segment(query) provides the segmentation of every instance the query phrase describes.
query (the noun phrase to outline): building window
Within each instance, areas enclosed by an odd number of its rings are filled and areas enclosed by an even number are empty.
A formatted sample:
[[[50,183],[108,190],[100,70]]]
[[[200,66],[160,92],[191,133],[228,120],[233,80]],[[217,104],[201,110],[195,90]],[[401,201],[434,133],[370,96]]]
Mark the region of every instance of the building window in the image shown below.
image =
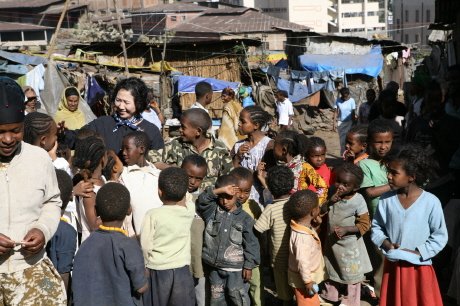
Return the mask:
[[[418,43],[419,41],[419,34],[415,34],[415,43]]]
[[[405,10],[405,22],[409,22],[409,11],[407,10]]]
[[[184,21],[186,20],[186,16],[184,14],[182,17],[181,15],[182,21]]]
[[[405,39],[404,40],[407,45],[409,42],[409,35],[407,34],[405,34]]]
[[[262,11],[265,13],[283,13],[287,12],[287,8],[278,7],[276,8],[262,8]]]
[[[416,10],[415,15],[415,22],[420,22],[419,15],[419,10]]]
[[[177,17],[175,16],[171,16],[171,21],[176,21],[177,19]]]
[[[431,14],[429,13],[431,13],[429,9],[427,10],[426,11],[426,22],[429,22],[427,23],[431,22],[431,17],[430,19],[431,15],[430,17]]]
[[[362,12],[348,12],[346,13],[342,13],[342,18],[346,18],[359,17],[363,17],[364,15],[364,13]]]

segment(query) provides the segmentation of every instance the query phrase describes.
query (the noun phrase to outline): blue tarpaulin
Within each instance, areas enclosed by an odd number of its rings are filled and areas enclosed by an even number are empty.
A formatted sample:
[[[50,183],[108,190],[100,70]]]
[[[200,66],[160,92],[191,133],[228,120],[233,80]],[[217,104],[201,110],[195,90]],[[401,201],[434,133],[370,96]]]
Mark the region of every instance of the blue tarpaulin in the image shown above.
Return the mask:
[[[212,78],[206,78],[191,76],[173,76],[174,80],[178,85],[178,92],[185,93],[195,93],[195,86],[198,82],[205,81],[212,85],[213,91],[221,91],[226,88],[229,87],[235,90],[239,87],[239,83],[233,82],[229,82],[216,79]]]
[[[304,70],[311,71],[328,71],[340,69],[344,69],[346,74],[365,74],[373,77],[377,77],[383,68],[383,59],[380,46],[374,46],[368,54],[359,55],[349,54],[320,55],[318,54],[305,54],[299,56],[300,63]]]
[[[14,53],[1,50],[0,51],[0,57],[7,59],[10,61],[18,63],[25,65],[33,65],[35,66],[41,64],[45,64],[47,63],[47,59],[43,57],[37,56],[32,56],[24,54],[18,53]]]
[[[290,101],[294,103],[299,101],[315,93],[325,87],[326,83],[319,84],[313,83],[311,92],[307,85],[303,85],[300,83],[295,82],[291,83],[290,81],[283,79],[279,78],[277,84],[277,88],[280,90],[284,90],[288,92],[288,97]],[[293,88],[291,88],[291,84],[294,84]]]

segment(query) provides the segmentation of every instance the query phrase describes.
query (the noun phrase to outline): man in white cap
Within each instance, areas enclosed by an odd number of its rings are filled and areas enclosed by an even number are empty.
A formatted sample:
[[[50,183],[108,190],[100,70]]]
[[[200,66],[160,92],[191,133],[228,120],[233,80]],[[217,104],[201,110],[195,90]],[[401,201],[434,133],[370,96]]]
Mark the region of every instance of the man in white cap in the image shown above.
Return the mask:
[[[0,305],[66,305],[67,302],[62,280],[45,253],[45,245],[55,233],[60,219],[61,203],[55,170],[47,152],[40,148],[23,142],[24,100],[24,95],[18,84],[12,79],[5,77],[0,77],[0,285]]]

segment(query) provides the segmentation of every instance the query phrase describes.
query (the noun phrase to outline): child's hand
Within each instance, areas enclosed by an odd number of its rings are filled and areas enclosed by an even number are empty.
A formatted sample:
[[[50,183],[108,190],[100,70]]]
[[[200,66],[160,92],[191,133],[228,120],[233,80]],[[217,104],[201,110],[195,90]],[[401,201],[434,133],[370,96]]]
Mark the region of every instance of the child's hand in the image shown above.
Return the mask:
[[[250,269],[243,269],[242,275],[245,282],[249,282],[251,280],[252,276],[252,270]]]
[[[89,182],[86,182],[82,180],[78,184],[74,186],[73,190],[73,194],[84,198],[88,198],[92,196],[93,188],[94,188],[93,183]]]
[[[347,229],[345,227],[341,227],[339,226],[334,228],[334,231],[338,238],[340,239],[348,233]]]
[[[335,203],[341,200],[341,198],[340,189],[337,189],[335,193],[331,196],[329,201],[333,203]]]
[[[243,159],[244,158],[244,154],[247,153],[250,149],[250,147],[248,143],[245,143],[239,147],[237,154],[240,159]]]
[[[229,185],[225,186],[215,189],[214,192],[215,195],[226,194],[232,196],[236,195],[241,190],[235,185]]]
[[[65,121],[61,121],[57,123],[57,132],[58,136],[64,135],[66,130],[68,130],[68,129],[65,125]]]
[[[385,239],[381,246],[382,249],[386,252],[388,252],[393,249],[397,249],[401,246],[400,245],[396,243],[392,243],[387,239]]]
[[[353,151],[349,150],[345,150],[343,154],[343,159],[346,161],[354,161],[355,157],[355,153]]]

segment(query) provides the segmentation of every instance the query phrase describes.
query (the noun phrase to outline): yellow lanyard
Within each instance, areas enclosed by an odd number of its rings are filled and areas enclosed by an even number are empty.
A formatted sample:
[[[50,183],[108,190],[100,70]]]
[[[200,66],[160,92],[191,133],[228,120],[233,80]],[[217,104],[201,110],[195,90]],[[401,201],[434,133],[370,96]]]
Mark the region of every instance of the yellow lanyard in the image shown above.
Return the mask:
[[[107,231],[114,231],[122,233],[126,236],[128,236],[128,232],[127,231],[117,227],[107,227],[103,225],[99,225],[99,229]]]

